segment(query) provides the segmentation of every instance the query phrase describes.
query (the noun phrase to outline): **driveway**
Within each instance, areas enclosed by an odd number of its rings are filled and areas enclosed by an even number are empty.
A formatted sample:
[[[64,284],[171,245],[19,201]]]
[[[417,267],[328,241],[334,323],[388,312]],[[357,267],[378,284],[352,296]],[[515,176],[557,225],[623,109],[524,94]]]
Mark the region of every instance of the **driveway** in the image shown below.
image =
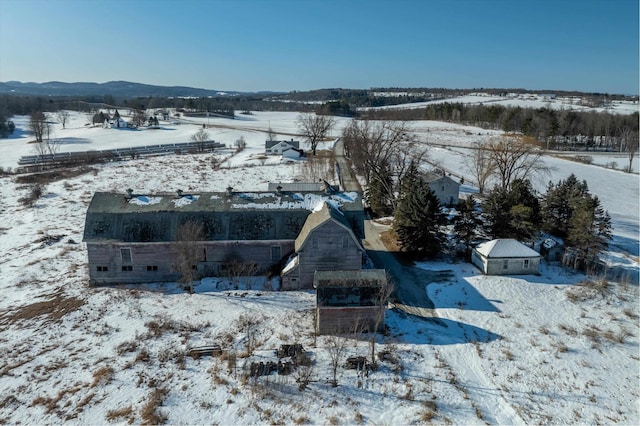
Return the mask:
[[[393,253],[389,252],[380,238],[380,233],[390,228],[386,225],[380,225],[368,219],[364,221],[365,237],[363,244],[368,255],[377,268],[386,270],[394,280],[396,299],[394,303],[395,307],[409,314],[431,320],[435,319],[436,315],[433,309],[433,304],[426,294],[426,285],[431,282],[439,281],[444,279],[442,273],[422,270],[413,266],[400,263]],[[339,139],[334,143],[334,151],[340,182],[344,191],[353,191],[362,192],[362,189],[352,172],[344,153],[343,141]]]

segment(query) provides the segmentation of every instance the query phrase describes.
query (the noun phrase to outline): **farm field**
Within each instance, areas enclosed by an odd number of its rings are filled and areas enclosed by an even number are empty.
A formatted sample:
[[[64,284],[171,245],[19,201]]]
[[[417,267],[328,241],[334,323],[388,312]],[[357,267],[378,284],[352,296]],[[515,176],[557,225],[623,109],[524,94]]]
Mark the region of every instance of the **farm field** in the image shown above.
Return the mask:
[[[162,123],[158,130],[121,130],[86,127],[87,116],[75,113],[65,130],[56,124],[54,130],[63,152],[185,142],[206,123],[211,137],[231,148],[208,154],[174,155],[94,165],[84,173],[46,184],[41,198],[30,208],[19,201],[30,189],[17,175],[0,176],[0,350],[5,355],[0,363],[0,423],[72,423],[367,424],[451,423],[456,424],[606,423],[633,424],[640,422],[639,315],[637,281],[606,284],[588,281],[585,276],[557,267],[544,265],[539,276],[489,277],[467,263],[423,262],[415,267],[447,273],[443,281],[422,283],[435,306],[435,318],[427,321],[390,308],[387,317],[388,333],[380,337],[375,351],[383,353],[378,370],[367,374],[338,367],[338,387],[331,387],[331,356],[336,339],[313,335],[314,292],[267,292],[258,277],[235,282],[223,277],[197,281],[194,295],[185,294],[177,283],[95,288],[87,286],[86,254],[82,239],[85,213],[94,191],[172,192],[179,188],[195,192],[223,191],[229,185],[240,191],[266,191],[268,182],[305,179],[304,161],[284,162],[278,157],[261,158],[269,126],[282,139],[296,138],[296,113],[255,112],[237,119],[193,119]],[[611,215],[614,238],[606,257],[611,264],[623,267],[637,277],[639,233],[639,176],[601,167],[599,158],[591,166],[545,155],[552,172],[533,182],[538,191],[572,173],[585,180]],[[446,142],[449,146],[430,146],[430,159],[469,178],[464,166],[470,147],[500,132],[422,120],[410,124],[417,143]],[[302,343],[313,362],[307,387],[301,390],[295,379],[303,379],[303,370],[287,376],[247,378],[242,374],[252,362],[277,361],[274,351],[282,344]],[[0,141],[0,167],[14,169],[20,156],[35,154],[26,131],[26,118],[18,118],[15,138]],[[348,339],[342,357],[370,354],[368,336]],[[212,344],[228,349],[221,357],[187,357],[188,348]],[[231,147],[242,135],[248,147],[238,154]],[[340,118],[332,136],[336,138],[348,120]],[[212,167],[212,157],[220,161],[220,168]],[[466,194],[476,189],[463,185]]]

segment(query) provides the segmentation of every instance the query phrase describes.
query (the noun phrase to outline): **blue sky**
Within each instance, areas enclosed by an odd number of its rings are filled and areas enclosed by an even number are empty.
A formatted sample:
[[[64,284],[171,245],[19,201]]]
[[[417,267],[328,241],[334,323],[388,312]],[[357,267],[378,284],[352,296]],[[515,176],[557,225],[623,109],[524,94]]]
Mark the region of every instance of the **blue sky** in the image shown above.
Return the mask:
[[[388,87],[521,88],[536,90],[575,90],[638,95],[639,67],[638,0],[297,0],[189,0],[183,1],[153,0],[0,0],[0,81],[106,81],[123,80],[162,85],[180,85],[210,89],[252,91],[264,90],[287,91],[335,87],[352,88]]]

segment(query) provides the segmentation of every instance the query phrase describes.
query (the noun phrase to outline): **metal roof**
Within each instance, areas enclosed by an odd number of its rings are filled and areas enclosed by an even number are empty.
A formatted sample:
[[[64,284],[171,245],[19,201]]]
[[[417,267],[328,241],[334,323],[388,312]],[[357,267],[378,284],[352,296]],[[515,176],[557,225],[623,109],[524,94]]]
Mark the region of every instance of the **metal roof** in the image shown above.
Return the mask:
[[[540,257],[539,253],[514,239],[494,239],[494,240],[480,244],[474,249],[486,258],[523,258]]]
[[[362,203],[360,193],[338,193],[329,195],[319,192],[298,193],[246,192],[185,194],[165,193],[150,195],[133,194],[129,196],[116,193],[99,192],[94,194],[86,215],[84,235],[84,241],[160,242],[173,241],[180,225],[188,221],[194,221],[204,224],[206,241],[245,240],[295,240],[313,209],[321,202],[330,201],[338,206],[343,213],[357,221],[362,215]]]

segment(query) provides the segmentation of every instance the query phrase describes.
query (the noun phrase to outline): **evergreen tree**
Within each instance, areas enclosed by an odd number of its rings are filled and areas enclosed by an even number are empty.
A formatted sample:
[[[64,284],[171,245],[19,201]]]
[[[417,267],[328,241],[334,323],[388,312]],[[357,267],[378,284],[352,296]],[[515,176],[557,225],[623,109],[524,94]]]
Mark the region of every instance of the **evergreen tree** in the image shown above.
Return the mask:
[[[574,210],[569,222],[569,228],[566,243],[572,249],[574,267],[584,267],[595,263],[599,254],[608,247],[608,242],[611,238],[612,234],[611,220],[609,215],[603,208],[598,197],[587,194],[586,196],[574,204]]]
[[[365,193],[367,201],[373,213],[379,216],[385,216],[391,213],[391,208],[393,197],[393,183],[390,170],[386,163],[381,165],[372,171],[370,181]]]
[[[478,232],[482,223],[479,212],[476,208],[476,201],[472,195],[461,201],[456,208],[457,214],[454,218],[454,233],[456,242],[464,246],[465,252],[465,258],[469,258],[472,243],[478,236]]]
[[[497,188],[492,191],[483,204],[483,211],[486,232],[493,238],[515,238],[521,240],[531,239],[539,228],[541,219],[539,202],[528,180],[515,179],[509,189]]]
[[[567,179],[559,181],[557,184],[549,183],[546,193],[542,200],[542,204],[543,230],[549,233],[562,238],[566,238],[569,232],[569,226],[576,204],[588,194],[588,187],[586,181],[579,182],[575,175],[571,174]]]
[[[501,188],[495,188],[490,192],[485,200],[482,204],[482,211],[484,232],[492,238],[507,238],[511,236],[512,232],[510,225],[510,211],[511,207],[509,203],[508,192]]]
[[[398,237],[402,250],[414,254],[417,258],[434,257],[440,253],[444,236],[441,227],[444,221],[440,209],[440,205],[436,196],[426,183],[419,175],[416,166],[412,163],[402,182],[399,200],[394,215],[394,229]]]

